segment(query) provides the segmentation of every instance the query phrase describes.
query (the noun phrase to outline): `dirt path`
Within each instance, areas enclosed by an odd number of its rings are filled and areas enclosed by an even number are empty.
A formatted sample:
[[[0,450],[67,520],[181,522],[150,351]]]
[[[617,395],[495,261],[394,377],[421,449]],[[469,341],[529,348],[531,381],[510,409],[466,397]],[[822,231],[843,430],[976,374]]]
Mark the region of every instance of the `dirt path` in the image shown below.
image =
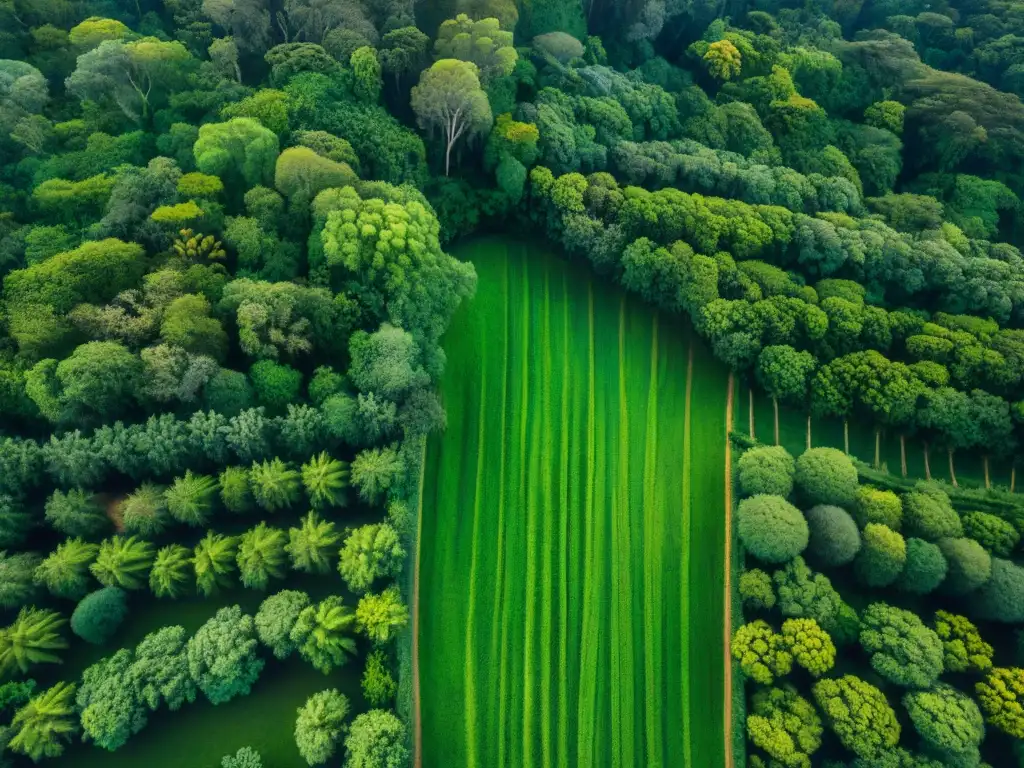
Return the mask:
[[[724,704],[725,768],[734,768],[732,729],[732,684],[731,642],[732,626],[731,556],[732,538],[731,530],[732,514],[732,468],[731,443],[729,436],[733,422],[734,394],[734,377],[731,371],[728,380],[728,390],[726,408],[725,482],[724,494],[725,500],[725,562],[724,629]]]
[[[412,675],[414,768],[422,768],[422,726],[418,648],[419,626],[419,585],[422,524],[423,501],[427,440],[423,438],[417,509],[417,531],[412,594]]]

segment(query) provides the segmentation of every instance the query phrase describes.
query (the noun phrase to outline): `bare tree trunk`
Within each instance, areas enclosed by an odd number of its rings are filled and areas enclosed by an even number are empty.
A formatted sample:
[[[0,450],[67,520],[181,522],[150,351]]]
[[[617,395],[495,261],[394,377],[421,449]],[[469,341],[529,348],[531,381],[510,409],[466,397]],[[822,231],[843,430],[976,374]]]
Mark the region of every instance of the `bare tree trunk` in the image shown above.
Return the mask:
[[[990,489],[991,487],[989,469],[989,457],[986,453],[983,457],[984,480],[986,489]]]
[[[924,463],[926,480],[930,481],[932,479],[930,470],[929,451],[929,445],[926,441],[923,445]]]
[[[447,143],[445,161],[445,173],[446,177],[450,175],[450,155],[453,144],[453,140],[449,139]]]
[[[749,415],[749,432],[752,440],[756,440],[755,426],[754,397],[752,387],[748,387]]]
[[[843,423],[844,437],[844,452],[848,455],[850,454],[849,441],[849,432],[848,419],[844,419]]]
[[[881,432],[880,428],[876,426],[875,431],[874,461],[874,467],[879,470],[880,467],[880,436]]]
[[[955,473],[954,460],[954,451],[951,447],[947,448],[950,476],[953,487],[958,488],[958,484]]]
[[[779,424],[779,411],[777,398],[773,396],[772,401],[773,401],[774,421],[774,442],[777,447],[780,443]]]
[[[806,450],[810,450],[812,447],[812,432],[811,415],[812,414],[808,413],[806,421]]]
[[[906,478],[908,473],[906,455],[906,440],[905,435],[901,434],[900,437],[901,467],[901,473],[904,478]]]

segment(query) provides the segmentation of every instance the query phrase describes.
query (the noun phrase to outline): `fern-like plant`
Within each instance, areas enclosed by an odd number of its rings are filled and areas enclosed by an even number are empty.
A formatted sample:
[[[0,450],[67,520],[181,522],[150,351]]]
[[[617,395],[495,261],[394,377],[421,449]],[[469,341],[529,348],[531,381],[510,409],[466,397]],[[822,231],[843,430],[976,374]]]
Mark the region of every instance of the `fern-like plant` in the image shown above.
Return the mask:
[[[208,597],[220,589],[230,585],[232,575],[236,569],[236,560],[238,548],[238,537],[209,532],[195,547],[193,560],[195,571],[197,591]]]
[[[165,497],[168,511],[175,520],[193,527],[205,526],[214,507],[219,484],[215,478],[203,475],[195,475],[188,469],[183,477],[176,478],[171,486],[165,493]]]
[[[67,649],[68,643],[59,632],[68,622],[58,612],[32,607],[26,607],[21,610],[13,624],[0,630],[0,677],[7,677],[17,670],[25,675],[32,666],[43,663],[61,663],[61,659],[53,651]]]
[[[12,736],[7,746],[11,751],[26,755],[35,762],[45,758],[58,757],[63,754],[65,746],[78,733],[79,725],[74,701],[76,686],[65,682],[60,682],[31,699],[26,705],[17,711],[11,724]]]
[[[311,459],[301,467],[301,476],[311,503],[318,508],[332,505],[343,506],[346,502],[345,492],[349,484],[349,468],[347,463],[333,458],[325,451]]]
[[[336,530],[334,523],[320,519],[314,511],[310,511],[302,520],[300,528],[293,527],[289,528],[289,541],[286,547],[294,569],[308,573],[324,574],[330,571],[333,558],[339,549],[340,535]]]
[[[165,530],[170,521],[163,489],[153,484],[145,483],[121,502],[120,511],[125,532],[150,538],[158,535]]]
[[[291,468],[281,459],[276,458],[272,460],[253,464],[250,473],[250,483],[253,496],[257,503],[268,511],[273,512],[283,508],[290,508],[300,497],[300,477],[299,472]]]
[[[100,545],[96,560],[89,569],[103,586],[115,586],[130,590],[142,589],[147,584],[147,578],[154,556],[152,544],[133,536],[127,538],[117,536],[103,541]]]
[[[149,585],[155,596],[159,598],[167,597],[176,599],[184,595],[192,580],[192,552],[187,548],[177,544],[171,544],[160,549],[157,553],[149,577]]]
[[[287,573],[287,555],[285,551],[287,536],[283,530],[267,526],[264,521],[241,535],[238,551],[237,561],[242,582],[245,587],[262,590],[266,588],[271,578],[282,579]]]
[[[89,568],[96,558],[99,548],[96,544],[88,543],[79,538],[73,538],[61,543],[54,552],[44,559],[35,570],[34,579],[37,584],[44,587],[54,596],[74,600],[80,600],[90,590],[90,577]]]
[[[344,605],[341,596],[330,596],[319,603],[306,608],[300,613],[290,636],[302,658],[324,674],[329,674],[332,669],[342,666],[352,656],[356,654],[356,641],[351,635],[354,629],[355,617],[351,609]]]

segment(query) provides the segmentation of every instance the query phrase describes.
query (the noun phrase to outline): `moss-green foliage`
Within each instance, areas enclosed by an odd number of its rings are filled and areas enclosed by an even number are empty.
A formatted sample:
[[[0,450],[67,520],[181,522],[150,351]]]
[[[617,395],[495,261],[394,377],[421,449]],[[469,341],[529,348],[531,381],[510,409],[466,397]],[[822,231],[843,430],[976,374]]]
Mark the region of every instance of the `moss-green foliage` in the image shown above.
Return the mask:
[[[375,650],[367,656],[365,671],[361,683],[364,698],[373,706],[380,706],[385,705],[394,698],[397,691],[397,684],[393,678],[387,664],[387,658],[384,652],[380,650]]]
[[[859,630],[858,617],[851,607],[844,602],[826,575],[812,572],[801,556],[797,557],[776,572],[772,576],[778,598],[779,609],[785,617],[812,618],[831,635],[834,641],[841,645],[856,641]]]
[[[760,495],[745,499],[740,503],[736,514],[738,534],[747,551],[765,563],[784,563],[802,552],[807,546],[809,535],[807,521],[797,508],[779,496]]]
[[[302,757],[311,765],[326,763],[333,755],[339,746],[345,730],[345,721],[349,713],[348,699],[334,688],[313,694],[299,710],[295,726],[295,736],[296,744]]]
[[[872,587],[884,587],[893,583],[900,575],[904,568],[907,557],[907,547],[904,538],[898,533],[881,524],[869,523],[863,531],[863,544],[855,562],[855,571],[859,579],[866,585]]]
[[[992,668],[993,647],[982,639],[976,626],[965,617],[940,610],[935,615],[935,630],[943,644],[945,670],[952,672],[966,672],[970,670],[983,673]]]
[[[906,534],[930,541],[934,541],[946,537],[958,538],[964,534],[961,519],[954,510],[946,494],[939,492],[911,492],[903,495],[904,527]]]
[[[788,497],[792,491],[795,466],[792,456],[782,446],[759,446],[743,452],[737,464],[739,486],[743,494],[749,496],[765,494]]]
[[[938,545],[916,538],[907,538],[906,543],[906,562],[897,582],[898,588],[912,594],[929,594],[940,586],[946,577],[948,566],[946,559]]]
[[[738,588],[746,610],[754,611],[761,610],[769,610],[775,606],[776,598],[771,577],[768,573],[759,569],[750,569],[744,571],[740,576]]]
[[[71,617],[71,628],[74,633],[88,642],[99,645],[104,644],[111,639],[127,615],[127,593],[118,587],[106,587],[88,595],[78,604]]]
[[[856,470],[850,458],[841,451],[833,448],[812,448],[799,456],[796,461],[795,482],[801,497],[809,504],[824,504],[852,508],[856,498],[858,477]]]
[[[965,538],[942,538],[937,543],[948,564],[947,575],[942,588],[953,596],[965,595],[976,590],[988,582],[991,576],[992,560],[988,552],[976,540]]]
[[[922,689],[930,687],[943,670],[943,645],[937,634],[925,625],[916,614],[882,603],[873,603],[861,615],[860,642],[865,651],[870,654],[872,667],[886,679],[900,686]]]
[[[969,597],[975,616],[993,621],[1008,623],[1019,623],[1024,621],[1024,568],[1011,561],[998,558],[991,558],[991,577],[980,590]]]
[[[739,627],[733,635],[731,646],[732,655],[740,664],[740,668],[747,677],[762,685],[771,685],[777,677],[788,674],[792,667],[793,657],[789,650],[789,644],[786,638],[776,632],[762,619]]]
[[[993,668],[983,680],[975,685],[978,701],[987,723],[1019,739],[1024,737],[1024,669],[1016,668]]]
[[[795,663],[805,669],[816,678],[826,673],[835,665],[836,649],[829,634],[822,629],[814,619],[798,619],[794,618],[784,621],[781,632],[785,647],[789,649]]]
[[[746,721],[748,737],[755,746],[783,765],[811,766],[810,758],[821,746],[823,730],[821,719],[811,703],[798,694],[792,686],[762,690],[754,694]]]
[[[846,511],[839,507],[818,504],[805,512],[810,534],[807,552],[809,559],[816,564],[825,567],[836,567],[851,563],[861,549],[861,535],[854,520]]]
[[[907,693],[903,698],[904,706],[916,730],[921,737],[927,752],[936,756],[951,765],[978,765],[980,761],[979,746],[985,735],[984,723],[977,704],[967,695],[948,685],[941,684],[929,691],[916,691]]]
[[[894,748],[899,741],[901,729],[895,713],[882,691],[861,679],[850,674],[837,679],[825,679],[813,684],[814,698],[825,721],[846,748],[862,758],[871,759],[882,757],[885,752]]]
[[[890,490],[879,489],[866,485],[858,486],[856,503],[852,511],[858,523],[862,528],[869,523],[876,523],[884,525],[895,531],[901,531],[903,507],[900,497]]]
[[[1004,558],[1008,557],[1018,544],[1020,535],[1010,522],[990,514],[976,511],[966,514],[962,519],[965,536],[977,541],[993,555]]]

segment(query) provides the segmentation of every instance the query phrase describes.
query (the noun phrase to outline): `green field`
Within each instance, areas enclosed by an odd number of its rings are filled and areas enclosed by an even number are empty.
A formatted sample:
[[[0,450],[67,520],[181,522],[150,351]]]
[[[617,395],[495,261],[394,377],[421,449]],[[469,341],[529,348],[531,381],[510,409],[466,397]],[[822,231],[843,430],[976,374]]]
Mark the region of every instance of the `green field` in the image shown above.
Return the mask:
[[[464,247],[457,256],[473,262],[480,278],[477,295],[457,316],[443,343],[449,359],[441,387],[449,417],[448,430],[428,443],[420,545],[420,666],[424,766],[720,766],[724,764],[723,611],[725,409],[727,373],[693,338],[681,319],[663,316],[540,246],[489,238]]]

